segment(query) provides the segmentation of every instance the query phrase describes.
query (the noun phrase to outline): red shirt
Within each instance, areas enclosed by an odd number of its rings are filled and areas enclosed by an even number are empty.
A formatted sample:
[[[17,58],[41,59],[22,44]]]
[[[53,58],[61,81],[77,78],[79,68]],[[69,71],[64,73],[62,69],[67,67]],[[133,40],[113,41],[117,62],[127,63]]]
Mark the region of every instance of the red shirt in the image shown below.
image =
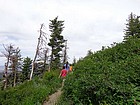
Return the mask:
[[[66,77],[67,73],[67,70],[63,69],[61,72],[61,77]]]

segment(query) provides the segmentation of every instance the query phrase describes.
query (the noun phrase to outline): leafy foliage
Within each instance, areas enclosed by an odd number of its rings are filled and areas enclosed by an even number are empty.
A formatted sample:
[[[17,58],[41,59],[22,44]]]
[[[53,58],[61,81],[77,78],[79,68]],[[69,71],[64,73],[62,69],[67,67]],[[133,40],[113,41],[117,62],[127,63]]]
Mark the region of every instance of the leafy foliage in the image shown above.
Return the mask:
[[[6,90],[2,91],[0,91],[0,105],[42,105],[43,101],[46,100],[46,99],[49,95],[53,93],[60,87],[61,87],[61,81],[62,80],[58,79],[58,71],[54,71],[50,72],[46,72],[43,77],[42,79],[36,78],[31,81],[26,81],[22,84],[18,86],[17,86],[14,88],[10,88]]]
[[[97,52],[93,54],[88,55],[77,63],[74,68],[75,70],[73,74],[74,75],[69,75],[65,83],[64,89],[64,93],[60,100],[62,104],[63,102],[68,105],[125,105],[131,105],[135,103],[140,104],[139,99],[140,101],[140,94],[139,96],[140,90],[140,64],[139,66],[140,60],[140,39],[134,38],[129,38],[128,41],[116,44],[114,47],[102,50]]]

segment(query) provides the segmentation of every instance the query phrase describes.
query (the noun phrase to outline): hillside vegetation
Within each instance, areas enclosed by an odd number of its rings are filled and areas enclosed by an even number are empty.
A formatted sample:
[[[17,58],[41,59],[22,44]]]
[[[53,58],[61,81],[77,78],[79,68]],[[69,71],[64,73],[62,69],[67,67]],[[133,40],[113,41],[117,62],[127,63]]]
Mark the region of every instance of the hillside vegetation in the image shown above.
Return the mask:
[[[63,89],[63,94],[60,101],[59,102],[60,105],[140,105],[140,39],[138,38],[131,38],[126,41],[121,43],[118,43],[112,45],[112,46],[97,52],[96,53],[87,55],[86,57],[81,60],[78,61],[74,68],[75,70],[73,74],[68,75],[67,79],[66,79],[64,88]]]
[[[58,75],[59,75],[58,71],[53,71],[49,72],[46,72],[43,77],[44,78],[34,78],[33,80],[29,81],[27,81],[23,83],[22,84],[15,87],[10,88],[5,90],[0,90],[0,105],[42,105],[44,101],[44,100],[48,100],[49,96],[50,95],[54,93],[54,92],[58,90],[57,89],[61,87],[61,81],[62,80],[58,79]]]
[[[78,61],[74,67],[74,72],[69,74],[66,79],[65,84],[63,88],[63,93],[58,103],[58,105],[139,105],[140,103],[140,39],[138,38],[130,38],[130,39],[124,42],[120,43],[116,43],[112,45],[112,47],[105,48],[100,51],[93,53],[88,54],[87,56],[82,59]],[[35,78],[31,81],[27,81],[22,84],[15,87],[0,91],[0,105],[41,105],[45,101],[43,100],[48,100],[49,95],[53,94],[58,89],[61,87],[61,79],[58,78],[59,72],[60,71],[52,71],[50,72],[46,72],[43,76],[43,78]]]
[[[74,66],[74,73],[69,73],[67,77],[62,90],[62,94],[60,98],[58,97],[59,101],[56,105],[140,105],[140,16],[136,16],[135,14],[131,13],[127,21],[125,32],[124,41],[120,43],[111,44],[111,47],[102,47],[102,50],[93,53],[90,51],[87,56],[77,62]],[[52,22],[51,26],[52,32],[50,41],[49,46],[53,47],[52,49],[50,65],[55,67],[50,67],[56,70],[44,73],[42,71],[40,76],[36,73],[33,73],[37,75],[30,81],[26,81],[28,80],[28,74],[31,68],[26,68],[27,64],[24,66],[26,67],[23,71],[25,70],[24,75],[23,81],[17,81],[14,78],[11,84],[16,87],[10,87],[10,86],[4,90],[0,90],[0,105],[42,105],[45,99],[45,102],[49,100],[49,96],[57,91],[61,87],[62,79],[58,78],[59,72],[58,68],[60,67],[60,57],[59,55],[62,50],[65,41],[61,35],[63,28],[63,21],[57,21],[57,17],[56,19],[50,21]],[[14,68],[18,65],[13,65],[13,73],[17,74],[16,73]],[[5,85],[7,81],[8,83],[7,75],[5,77]],[[4,86],[1,81],[0,86]],[[12,63],[17,64],[17,61]],[[57,38],[59,40],[53,40]],[[8,62],[6,66],[8,68]],[[40,70],[36,68],[38,72]],[[16,75],[13,76],[16,78]],[[18,58],[19,56],[15,56]],[[43,71],[46,69],[42,69]],[[14,56],[9,56],[12,57]]]

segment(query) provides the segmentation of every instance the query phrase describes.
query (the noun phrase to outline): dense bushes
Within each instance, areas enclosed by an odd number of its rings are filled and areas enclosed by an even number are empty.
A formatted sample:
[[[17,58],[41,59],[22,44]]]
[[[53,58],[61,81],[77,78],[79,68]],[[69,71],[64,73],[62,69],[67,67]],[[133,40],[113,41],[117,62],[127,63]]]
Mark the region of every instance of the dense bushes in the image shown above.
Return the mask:
[[[35,78],[31,81],[27,81],[20,85],[14,88],[12,88],[2,91],[0,91],[0,105],[42,105],[43,101],[48,97],[45,96],[48,96],[53,93],[60,87],[61,87],[61,82],[59,78],[58,80],[58,71],[53,71],[49,72],[46,72],[43,77],[42,79],[36,78]]]
[[[68,105],[132,105],[135,103],[140,104],[140,52],[140,39],[129,39],[128,41],[117,44],[111,48],[108,48],[85,57],[84,59],[79,61],[75,66],[75,70],[73,74],[74,75],[69,75],[65,83],[64,89],[64,93],[60,101]]]
[[[87,56],[81,60],[80,59],[74,67],[75,71],[67,76],[63,90],[63,93],[61,98],[59,102],[57,103],[60,105],[132,105],[136,105],[140,104],[140,39],[132,39],[132,38],[127,41],[115,45],[110,48],[104,49],[93,54],[91,54]],[[20,85],[14,88],[10,88],[6,90],[2,91],[0,91],[0,105],[41,105],[46,98],[51,94],[55,92],[60,86],[61,88],[61,81],[58,77],[58,71],[49,72],[45,73],[42,79],[36,78],[35,78],[31,81],[27,81]]]

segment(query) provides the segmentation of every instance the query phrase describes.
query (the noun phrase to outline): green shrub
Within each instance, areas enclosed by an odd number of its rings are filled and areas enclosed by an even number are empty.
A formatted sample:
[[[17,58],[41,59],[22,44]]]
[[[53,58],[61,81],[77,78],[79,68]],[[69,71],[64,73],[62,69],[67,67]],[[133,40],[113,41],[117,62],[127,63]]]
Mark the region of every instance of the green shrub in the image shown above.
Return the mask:
[[[60,87],[61,87],[61,82],[58,78],[58,74],[59,75],[57,71],[53,71],[49,72],[46,72],[43,77],[43,79],[41,79],[37,77],[35,78],[31,81],[27,81],[20,85],[14,88],[10,88],[6,90],[2,91],[0,91],[0,105],[42,105],[43,102],[46,98],[47,97],[54,92]]]
[[[74,75],[69,75],[65,83],[64,90],[63,94],[60,101],[62,103],[69,103],[67,104],[70,105],[91,105],[89,104],[96,105],[133,105],[135,100],[137,104],[140,104],[139,100],[140,98],[139,91],[140,93],[140,43],[140,39],[129,39],[128,41],[117,44],[111,48],[105,49],[101,51],[96,52],[95,54],[86,56],[83,60],[78,61],[74,68],[75,70],[73,74]]]

